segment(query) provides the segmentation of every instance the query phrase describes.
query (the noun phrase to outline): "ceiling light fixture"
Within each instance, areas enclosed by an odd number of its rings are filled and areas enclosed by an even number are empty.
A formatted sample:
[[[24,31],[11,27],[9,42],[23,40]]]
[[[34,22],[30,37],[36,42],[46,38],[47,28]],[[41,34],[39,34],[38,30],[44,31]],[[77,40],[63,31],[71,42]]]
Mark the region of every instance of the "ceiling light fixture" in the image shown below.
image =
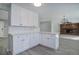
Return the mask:
[[[39,3],[34,3],[35,8],[36,7],[39,7],[43,4]]]

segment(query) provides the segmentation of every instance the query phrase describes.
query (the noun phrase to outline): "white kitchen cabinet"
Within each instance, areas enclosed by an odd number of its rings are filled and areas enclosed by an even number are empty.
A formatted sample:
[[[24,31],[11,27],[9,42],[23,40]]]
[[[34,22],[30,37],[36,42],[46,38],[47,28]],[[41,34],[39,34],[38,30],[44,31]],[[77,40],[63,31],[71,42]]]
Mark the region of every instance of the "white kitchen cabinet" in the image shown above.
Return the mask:
[[[45,46],[48,46],[48,39],[49,37],[45,35],[47,34],[41,34],[41,42],[40,43]]]
[[[33,36],[34,36],[31,32],[30,34],[29,37],[30,35],[30,40],[29,44],[31,48],[34,47],[35,43],[35,40]]]
[[[58,49],[59,45],[59,44],[58,41],[59,43],[59,38],[56,37],[57,34],[52,35],[54,34],[46,34],[42,33],[41,36],[41,37],[40,41],[41,39],[40,44],[50,48]]]
[[[29,49],[29,39],[26,39],[26,35],[17,35],[13,36],[13,54],[17,54],[23,52],[25,50]]]
[[[38,45],[40,43],[39,34],[37,31],[34,36],[34,38],[36,42],[35,46],[36,45]]]
[[[21,7],[15,4],[12,4],[11,7],[11,25],[16,26],[37,26],[38,24],[38,14],[35,13],[27,9]]]
[[[35,27],[39,27],[39,23],[38,14],[36,13],[34,13],[33,18],[33,24]]]
[[[59,45],[59,39],[56,35],[58,34],[48,34],[42,33],[42,34],[35,32],[34,33],[30,32],[31,33],[21,34],[17,34],[13,35],[13,38],[11,39],[13,42],[14,43],[10,43],[14,45],[10,47],[12,47],[11,50],[12,51],[14,51],[11,53],[16,54],[17,54],[29,49],[34,47],[38,45],[39,44],[40,44],[47,47],[55,49],[58,49]]]
[[[51,37],[47,38],[48,44],[47,42],[47,47],[54,48],[55,48],[55,40],[56,38],[54,34],[53,37]]]
[[[28,50],[28,49],[33,47],[39,44],[39,37],[38,33],[29,33],[25,34],[21,34],[13,35],[13,40],[12,38],[13,42],[13,54],[17,54],[23,52],[24,50]]]
[[[28,9],[21,8],[21,20],[22,26],[33,26],[33,19],[31,11],[27,10]]]
[[[37,33],[30,33],[30,46],[31,48],[38,45],[39,43],[39,34]]]
[[[32,12],[28,10],[28,21],[27,19],[28,24],[27,22],[28,26],[33,26],[33,20],[34,22],[33,18],[33,14],[34,16],[33,12]]]
[[[21,8],[20,7],[13,4],[11,6],[11,16],[10,14],[11,18],[11,25],[15,26],[19,26],[22,25],[21,22]]]
[[[13,52],[11,53],[16,54],[21,52],[19,51],[23,51],[22,50],[21,48],[23,47],[21,40],[22,41],[19,37],[20,36],[14,36],[13,39]]]
[[[23,44],[23,50],[22,48],[23,51],[29,49],[30,48],[29,43],[30,41],[27,34],[23,34],[25,35],[21,35],[21,37]]]

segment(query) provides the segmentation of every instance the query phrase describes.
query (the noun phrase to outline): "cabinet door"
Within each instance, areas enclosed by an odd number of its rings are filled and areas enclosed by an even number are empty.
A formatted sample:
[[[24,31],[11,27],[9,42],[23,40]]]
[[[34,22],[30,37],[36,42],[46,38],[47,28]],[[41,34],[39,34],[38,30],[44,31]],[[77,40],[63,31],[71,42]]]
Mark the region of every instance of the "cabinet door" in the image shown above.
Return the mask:
[[[15,37],[14,35],[13,42],[13,54],[17,54],[23,52],[25,50],[29,49],[29,38],[28,40],[26,35],[16,35]]]
[[[21,7],[20,7],[16,5],[12,4],[11,7],[11,25],[18,26],[22,25],[21,24]]]
[[[23,50],[25,50],[29,49],[29,39],[27,34],[23,34],[25,35],[22,35],[23,43]]]
[[[33,42],[35,46],[39,44],[40,43],[39,40],[39,34],[38,33],[34,33],[33,36],[34,41]]]
[[[21,52],[22,52],[23,43],[22,42],[22,38],[21,40],[20,36],[16,35],[17,36],[13,36],[13,54],[17,54]]]
[[[39,23],[38,18],[38,14],[34,13],[33,18],[34,22],[33,20],[33,25],[36,27],[40,26],[39,25],[38,21]]]
[[[14,4],[12,4],[11,7],[11,25],[20,26],[35,26],[33,25],[37,26],[38,24],[38,18],[37,14],[36,14],[33,12],[21,7]]]
[[[47,39],[44,34],[41,34],[40,44],[41,42],[41,44],[46,46],[47,40]]]
[[[21,9],[21,22],[22,26],[33,26],[33,13],[30,11],[26,9],[22,8]]]
[[[33,12],[29,11],[28,12],[28,24],[27,22],[28,26],[33,26],[33,20],[34,22],[33,17]]]
[[[47,41],[48,41],[47,46],[51,48],[54,48],[55,50],[56,46],[56,41],[57,39],[55,35],[53,35],[49,37]]]
[[[21,52],[25,50],[29,49],[29,40],[27,35],[25,34],[19,35],[20,37],[20,41],[22,45],[21,48]]]
[[[48,34],[42,34],[41,44],[48,47],[53,48],[54,48],[54,47],[55,43],[54,45],[55,41],[54,43],[55,38]]]
[[[48,40],[49,36],[46,34],[41,34],[41,44],[47,46],[48,44]]]
[[[31,48],[39,44],[39,39],[38,34],[34,33],[31,33],[30,36],[30,46]]]
[[[22,26],[28,26],[28,19],[29,21],[28,16],[29,16],[28,13],[29,13],[26,9],[22,8],[21,11],[21,22]]]
[[[59,39],[60,38],[56,37],[56,35],[51,35],[41,34],[41,44],[50,48],[58,49],[59,45]]]
[[[54,41],[54,40],[50,38],[46,40],[48,41],[47,46],[47,47],[54,48],[54,44],[55,46]]]
[[[33,35],[34,37],[33,33],[29,33],[30,41],[30,48],[34,47],[35,45],[35,41]]]

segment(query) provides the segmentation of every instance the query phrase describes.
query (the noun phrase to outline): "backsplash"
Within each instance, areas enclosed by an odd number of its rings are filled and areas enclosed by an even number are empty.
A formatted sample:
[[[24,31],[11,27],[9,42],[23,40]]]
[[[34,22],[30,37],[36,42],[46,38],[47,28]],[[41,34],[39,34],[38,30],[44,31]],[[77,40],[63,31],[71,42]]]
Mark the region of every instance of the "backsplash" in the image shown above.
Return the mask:
[[[25,27],[15,26],[11,26],[10,28],[9,26],[9,31],[7,32],[14,34],[26,33],[31,32],[39,32],[39,28],[37,28]]]

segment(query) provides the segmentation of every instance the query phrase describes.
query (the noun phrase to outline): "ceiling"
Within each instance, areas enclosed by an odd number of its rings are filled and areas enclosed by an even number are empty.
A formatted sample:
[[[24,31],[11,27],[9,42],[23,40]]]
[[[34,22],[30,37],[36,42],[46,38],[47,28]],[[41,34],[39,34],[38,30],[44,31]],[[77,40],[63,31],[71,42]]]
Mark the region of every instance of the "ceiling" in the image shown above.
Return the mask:
[[[51,16],[51,14],[52,14],[59,11],[63,11],[64,13],[65,9],[67,11],[71,10],[69,11],[75,10],[76,11],[77,10],[78,12],[79,8],[79,4],[77,3],[42,3],[42,6],[40,7],[36,7],[32,4],[34,3],[17,3],[17,5],[19,5],[25,8],[33,11],[38,13],[41,19],[42,18],[46,18]]]

